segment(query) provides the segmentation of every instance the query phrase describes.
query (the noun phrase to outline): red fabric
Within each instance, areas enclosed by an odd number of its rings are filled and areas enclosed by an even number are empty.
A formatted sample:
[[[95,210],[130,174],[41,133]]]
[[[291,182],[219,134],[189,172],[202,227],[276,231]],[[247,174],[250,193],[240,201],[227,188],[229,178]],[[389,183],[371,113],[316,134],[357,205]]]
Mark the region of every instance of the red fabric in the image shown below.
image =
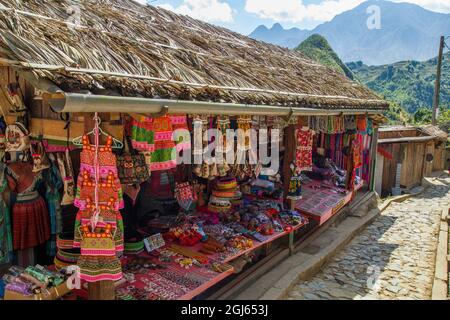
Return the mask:
[[[297,144],[296,157],[295,163],[298,171],[308,171],[312,170],[312,157],[313,135],[313,131],[309,129],[303,129],[296,129]]]
[[[26,191],[36,191],[36,182],[41,176],[41,172],[33,172],[33,166],[31,163],[23,162],[16,162],[8,165],[7,172],[8,174],[6,175],[9,187],[12,192],[19,194]]]
[[[50,237],[50,227],[49,214],[44,200],[39,195],[38,199],[27,202],[19,202],[14,205],[13,210],[13,244],[14,250],[21,250],[33,247],[45,243]]]

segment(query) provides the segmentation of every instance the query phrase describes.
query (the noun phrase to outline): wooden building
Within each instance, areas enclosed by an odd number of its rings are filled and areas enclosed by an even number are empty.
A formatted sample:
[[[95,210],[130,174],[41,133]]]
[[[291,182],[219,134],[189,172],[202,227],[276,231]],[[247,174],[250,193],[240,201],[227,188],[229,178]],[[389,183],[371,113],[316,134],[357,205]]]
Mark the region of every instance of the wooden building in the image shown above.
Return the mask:
[[[423,177],[430,176],[432,172],[446,169],[446,152],[445,147],[447,139],[447,134],[435,126],[428,125],[423,127],[407,126],[399,126],[383,127],[379,129],[376,177],[376,191],[383,196],[401,193],[402,189],[410,189],[421,184]]]

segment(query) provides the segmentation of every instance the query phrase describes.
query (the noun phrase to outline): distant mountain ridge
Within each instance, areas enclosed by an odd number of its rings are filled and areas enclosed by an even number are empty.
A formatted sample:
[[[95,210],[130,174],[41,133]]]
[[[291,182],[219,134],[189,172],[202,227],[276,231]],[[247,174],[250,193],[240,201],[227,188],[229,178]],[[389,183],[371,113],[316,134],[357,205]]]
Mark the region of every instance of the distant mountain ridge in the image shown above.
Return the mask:
[[[369,0],[350,10],[338,15],[328,22],[322,24],[311,30],[302,30],[297,28],[285,29],[277,23],[271,29],[261,25],[250,34],[252,38],[290,48],[295,48],[312,34],[318,34],[325,37],[333,49],[344,62],[360,61],[368,65],[384,65],[406,60],[412,60],[425,61],[437,55],[439,40],[440,35],[450,34],[450,14],[433,12],[413,4],[384,1]],[[366,11],[371,4],[380,7],[381,28],[369,30],[367,26],[369,15]]]
[[[431,108],[433,104],[434,88],[436,76],[437,57],[423,62],[415,61],[403,61],[392,64],[379,66],[367,66],[360,61],[358,62],[347,63],[347,65],[358,80],[388,100],[396,102],[409,112],[413,113],[422,108]],[[440,98],[440,106],[450,110],[450,52],[446,52],[443,58]]]

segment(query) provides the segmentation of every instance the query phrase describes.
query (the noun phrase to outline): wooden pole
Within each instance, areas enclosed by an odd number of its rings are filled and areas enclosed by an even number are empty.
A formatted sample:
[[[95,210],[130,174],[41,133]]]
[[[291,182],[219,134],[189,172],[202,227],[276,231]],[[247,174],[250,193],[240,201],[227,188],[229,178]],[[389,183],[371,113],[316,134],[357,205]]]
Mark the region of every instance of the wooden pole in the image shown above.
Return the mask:
[[[284,140],[284,144],[285,148],[283,162],[283,169],[282,167],[283,177],[284,199],[287,200],[286,198],[288,194],[289,187],[290,181],[292,174],[290,167],[291,162],[294,160],[295,156],[296,145],[295,136],[295,130],[297,126],[292,124],[285,128]],[[290,208],[292,207],[292,200],[289,204]]]
[[[88,300],[115,300],[115,287],[114,282],[109,280],[94,282],[88,284]],[[84,116],[84,128],[85,132],[91,131],[94,127],[95,123],[93,119],[95,114],[91,113],[85,113]],[[93,141],[90,142],[93,143]]]
[[[432,123],[432,125],[436,125],[437,119],[437,111],[439,106],[440,84],[441,76],[442,62],[444,45],[445,43],[444,36],[441,36],[440,41],[439,52],[437,64],[437,71],[436,75],[435,88],[433,104]]]
[[[377,176],[376,174],[377,160],[376,162],[377,157],[378,137],[378,125],[374,125],[373,128],[372,142],[370,154],[371,156],[370,173],[369,171],[370,179],[370,183],[369,190],[372,191],[376,191],[376,179],[382,179],[382,176]]]

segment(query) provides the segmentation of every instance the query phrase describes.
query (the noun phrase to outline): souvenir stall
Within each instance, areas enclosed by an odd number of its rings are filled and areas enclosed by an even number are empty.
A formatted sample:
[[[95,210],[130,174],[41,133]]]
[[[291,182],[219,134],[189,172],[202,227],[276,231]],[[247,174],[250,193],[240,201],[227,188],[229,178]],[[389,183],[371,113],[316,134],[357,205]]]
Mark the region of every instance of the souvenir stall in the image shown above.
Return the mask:
[[[295,200],[294,208],[316,222],[321,225],[353,199],[355,192],[364,187],[368,187],[371,182],[371,167],[372,163],[371,156],[373,131],[372,120],[365,115],[349,115],[347,116],[313,116],[309,117],[307,126],[301,124],[295,131],[295,138],[296,142],[295,159],[291,165],[292,175],[288,198]],[[297,184],[301,183],[301,193],[299,194]]]
[[[83,1],[79,25],[74,26],[67,14],[73,1],[0,1],[0,102],[0,276],[0,294],[6,299],[55,299],[64,295],[64,299],[188,299],[199,298],[233,281],[248,281],[248,274],[239,279],[240,271],[250,272],[271,258],[273,252],[293,253],[296,241],[301,241],[354,198],[357,190],[373,190],[377,127],[388,104],[368,89],[329,68],[308,61],[300,53],[274,46],[159,8],[141,5],[129,0]],[[266,170],[272,163],[260,162],[259,152],[263,147],[281,159],[272,171]],[[263,142],[258,135],[256,147],[249,132],[259,133],[268,130],[270,139]],[[279,148],[271,148],[276,139],[280,141]],[[235,129],[236,135],[229,137],[227,131]],[[216,129],[217,135],[208,134],[209,129]],[[211,144],[217,145],[214,151],[208,150]]]
[[[102,115],[110,124],[103,123],[100,115],[95,113],[92,118],[83,116],[84,126],[78,127],[67,121],[65,145],[46,138],[36,139],[18,120],[6,126],[6,151],[8,158],[5,173],[11,191],[34,205],[22,209],[19,202],[13,207],[12,244],[10,251],[15,257],[15,264],[4,277],[9,298],[12,292],[36,296],[36,283],[28,280],[27,267],[45,271],[66,279],[70,274],[70,266],[77,266],[82,285],[74,296],[86,298],[91,294],[86,290],[94,284],[110,283],[116,299],[191,299],[218,285],[243,267],[233,265],[238,261],[250,265],[261,258],[254,255],[255,251],[283,237],[292,237],[310,224],[320,225],[350,201],[355,192],[369,182],[372,121],[367,115],[351,116],[314,116],[285,118],[266,116],[159,115],[151,116],[136,114]],[[261,175],[261,164],[250,165],[250,140],[238,135],[227,144],[226,129],[241,129],[241,134],[248,130],[280,129],[281,156],[284,166],[288,165],[291,174],[285,177],[283,171],[271,176]],[[195,164],[180,164],[180,160],[187,152],[190,159],[204,152],[215,138],[218,142],[215,152],[226,154],[230,149],[241,150],[244,161],[234,163],[207,161]],[[35,227],[33,242],[26,245],[16,243],[30,226]],[[17,192],[19,173],[26,170],[24,177],[35,177]],[[46,246],[40,256],[53,257],[51,262],[33,256],[39,246]],[[293,148],[288,145],[291,139],[285,130],[286,126],[295,131]],[[33,221],[18,220],[20,210],[26,211]],[[207,129],[218,128],[219,137],[209,137]],[[72,126],[84,132],[81,136],[69,131]],[[192,150],[196,138],[201,142],[201,149]],[[46,186],[44,192],[39,194],[40,182]],[[40,126],[35,120],[32,124],[33,132]],[[289,186],[285,191],[283,184],[286,178]],[[103,127],[115,134],[111,136]]]
[[[6,125],[6,153],[20,155],[16,160],[7,160],[6,176],[10,181],[10,192],[33,195],[27,203],[34,201],[27,211],[34,221],[19,220],[19,213],[13,213],[13,240],[24,239],[20,234],[31,227],[36,228],[34,242],[21,246],[13,242],[14,264],[3,278],[6,286],[7,298],[16,297],[15,293],[34,297],[38,293],[36,284],[43,288],[42,277],[30,282],[29,268],[68,278],[70,266],[77,265],[83,286],[77,292],[78,296],[87,298],[87,284],[113,282],[117,299],[192,299],[234,273],[233,261],[242,256],[252,263],[252,252],[307,225],[308,217],[285,207],[281,175],[263,176],[259,167],[249,163],[250,141],[237,136],[235,141],[243,141],[242,149],[245,160],[240,164],[207,162],[191,165],[176,165],[183,152],[190,152],[195,133],[194,129],[199,126],[204,147],[210,142],[206,129],[213,127],[219,128],[221,146],[215,152],[227,152],[226,129],[242,129],[242,134],[253,128],[283,128],[284,119],[273,117],[245,117],[166,115],[155,117],[120,114],[121,139],[114,137],[103,130],[100,116],[96,113],[92,119],[84,118],[94,127],[80,136],[66,139],[66,146],[59,146],[50,139],[35,139],[19,121]],[[35,177],[28,193],[16,191],[12,178],[18,179],[22,176],[11,172],[13,167],[18,173],[28,169],[23,177]],[[39,256],[30,258],[42,244],[47,250]],[[42,182],[46,187],[43,193],[37,192]],[[21,259],[25,248],[29,260]],[[50,263],[41,257],[54,257]],[[41,264],[48,265],[50,269],[43,268]],[[12,141],[17,143],[13,150]]]

